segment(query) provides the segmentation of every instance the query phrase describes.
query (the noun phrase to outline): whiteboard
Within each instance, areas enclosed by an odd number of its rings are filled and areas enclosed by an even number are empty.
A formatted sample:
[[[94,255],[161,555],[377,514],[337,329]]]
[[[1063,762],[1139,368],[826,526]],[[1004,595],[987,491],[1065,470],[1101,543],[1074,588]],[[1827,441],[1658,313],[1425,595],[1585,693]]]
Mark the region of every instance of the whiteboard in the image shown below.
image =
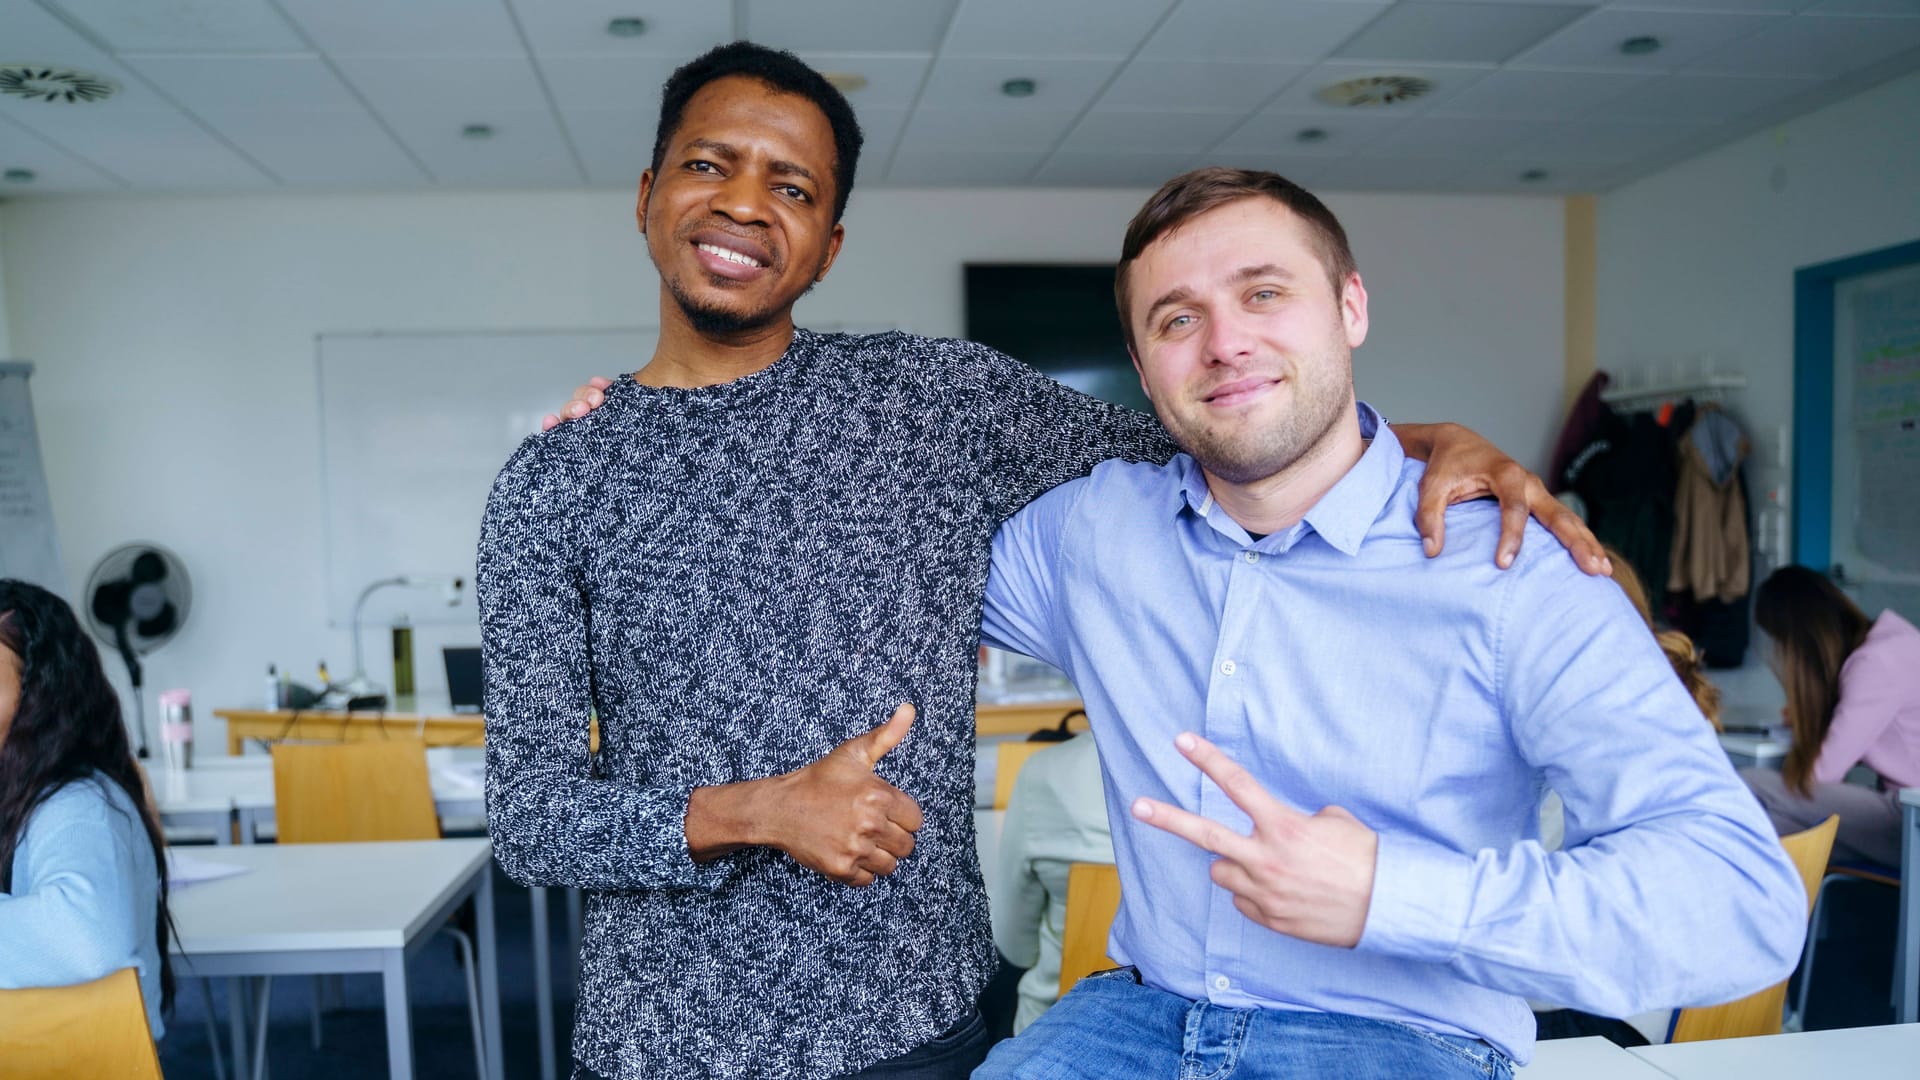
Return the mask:
[[[448,639],[478,643],[478,620],[472,590],[480,523],[492,482],[514,450],[591,375],[614,377],[646,365],[658,337],[656,328],[627,328],[593,331],[454,333],[347,333],[318,335],[316,353],[320,399],[328,619],[335,628],[348,628],[358,594],[371,582],[401,574],[459,576],[467,583],[459,604],[450,608],[437,592],[388,587],[368,599],[363,623],[376,628],[403,615],[416,625],[465,628]],[[370,631],[367,646],[371,670],[382,648]],[[422,656],[423,675],[439,666],[436,657]]]
[[[1888,606],[1911,616],[1920,609],[1920,264],[1840,281],[1835,290],[1834,508],[1830,550],[1869,616]]]
[[[32,406],[29,383],[33,365],[22,361],[0,361],[0,578],[24,579],[65,597],[67,583],[58,554],[53,520]]]

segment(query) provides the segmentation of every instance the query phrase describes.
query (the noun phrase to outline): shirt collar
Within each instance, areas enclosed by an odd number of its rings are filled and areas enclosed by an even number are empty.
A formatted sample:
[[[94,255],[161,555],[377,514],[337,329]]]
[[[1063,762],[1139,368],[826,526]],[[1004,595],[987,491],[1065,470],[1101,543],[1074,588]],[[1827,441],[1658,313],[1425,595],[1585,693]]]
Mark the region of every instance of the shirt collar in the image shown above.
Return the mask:
[[[1291,548],[1310,528],[1330,545],[1348,556],[1356,555],[1364,538],[1397,488],[1406,454],[1381,415],[1369,405],[1359,401],[1357,410],[1362,438],[1372,440],[1359,460],[1306,514],[1302,521],[1283,533],[1270,537],[1281,551]],[[1174,514],[1185,508],[1224,531],[1246,535],[1245,530],[1224,513],[1214,501],[1202,470],[1189,454],[1180,453],[1171,462],[1177,481],[1169,508]]]

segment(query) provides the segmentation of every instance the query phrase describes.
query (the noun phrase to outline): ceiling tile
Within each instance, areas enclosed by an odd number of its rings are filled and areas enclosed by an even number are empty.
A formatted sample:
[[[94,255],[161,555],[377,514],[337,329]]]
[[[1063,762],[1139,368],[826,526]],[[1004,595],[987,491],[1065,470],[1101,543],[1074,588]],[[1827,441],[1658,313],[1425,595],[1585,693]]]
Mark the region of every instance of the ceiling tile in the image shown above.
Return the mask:
[[[217,51],[288,52],[307,48],[301,38],[267,0],[168,0],[162,4],[148,0],[57,0],[57,6],[89,29],[116,52],[139,51],[213,52]]]
[[[1730,121],[1784,100],[1814,91],[1821,83],[1810,79],[1776,79],[1705,75],[1678,75],[1662,77],[1608,103],[1601,112],[1608,118],[1635,121]]]
[[[579,150],[591,184],[604,187],[636,188],[642,172],[650,166],[656,120],[653,115],[624,109],[583,109],[565,111],[561,117],[574,144]]]
[[[996,151],[958,153],[950,152],[907,152],[903,150],[894,160],[886,178],[888,186],[910,186],[931,187],[988,184],[1013,186],[1023,184],[1047,156],[1045,151],[1014,152]]]
[[[1810,15],[1802,15],[1778,21],[1757,33],[1720,48],[1687,68],[1689,72],[1738,74],[1764,76],[1798,75],[1831,77],[1871,66],[1879,61],[1920,46],[1920,19]]]
[[[1637,9],[1663,9],[1706,12],[1771,13],[1788,13],[1807,6],[1810,0],[1629,0],[1619,6]]]
[[[1028,59],[952,58],[942,56],[936,60],[921,99],[922,107],[945,108],[969,108],[1011,113],[1036,110],[1078,110],[1088,105],[1122,63],[1119,58],[1034,60]],[[1038,87],[1032,97],[1016,98],[1006,96],[1001,89],[1003,82],[1019,78],[1032,79]]]
[[[1098,4],[1036,3],[1031,0],[962,0],[941,52],[949,56],[1129,56],[1176,0],[1098,0]]]
[[[928,154],[971,150],[1044,151],[1054,147],[1080,114],[1074,111],[1037,109],[1014,111],[993,111],[977,109],[937,109],[921,107],[910,117],[900,142],[901,153]]]
[[[731,5],[723,3],[665,3],[658,0],[567,0],[562,4],[545,0],[507,0],[535,56],[560,55],[640,56],[671,57],[678,63],[689,61],[714,46],[734,39]],[[607,24],[615,18],[642,17],[647,27],[639,37],[617,37],[607,33]]]
[[[649,132],[657,121],[661,105],[662,87],[680,61],[669,58],[632,58],[597,56],[542,57],[540,70],[556,104],[562,111],[591,110],[629,111],[643,120]]]
[[[278,110],[251,108],[203,113],[205,122],[276,174],[289,187],[420,187],[428,179],[395,141],[364,109],[356,105],[349,108]]]
[[[1185,0],[1149,40],[1139,55],[1155,59],[1238,60],[1313,62],[1323,58],[1386,9],[1390,3],[1367,0],[1298,0],[1283,4],[1265,0]]]
[[[125,182],[51,142],[31,130],[0,116],[0,170],[24,168],[35,173],[35,179],[29,183],[0,182],[0,196],[8,197],[47,193],[118,190]]]
[[[1396,156],[1412,158],[1481,158],[1501,153],[1527,140],[1553,121],[1543,118],[1515,117],[1448,117],[1429,115],[1411,119],[1383,133],[1357,150],[1357,155],[1368,157]]]
[[[239,108],[359,108],[359,103],[322,60],[313,55],[227,56],[180,54],[122,56],[123,61],[147,77],[154,85],[194,112]]]
[[[878,173],[893,154],[899,142],[909,115],[909,110],[902,108],[861,108],[855,111],[864,139],[856,182]]]
[[[1453,177],[1464,171],[1471,163],[1460,159],[1402,159],[1387,161],[1375,159],[1346,158],[1326,160],[1315,176],[1313,187],[1317,192],[1344,191],[1419,191],[1448,186]]]
[[[932,54],[876,54],[819,53],[803,55],[802,59],[820,71],[858,74],[867,78],[867,85],[845,95],[857,112],[868,107],[910,107],[919,93],[933,60]]]
[[[1062,153],[1088,154],[1141,153],[1193,155],[1212,146],[1244,118],[1241,112],[1149,110],[1101,108],[1085,114],[1061,144]]]
[[[1528,48],[1581,15],[1581,9],[1562,5],[1525,5],[1478,3],[1432,3],[1395,6],[1343,45],[1333,54],[1342,58],[1362,60],[1499,63]]]
[[[1730,42],[1757,32],[1783,17],[1777,14],[1750,14],[1719,12],[1649,11],[1611,8],[1595,11],[1513,60],[1514,65],[1530,67],[1553,67],[1626,71],[1666,71],[1679,68]],[[1660,48],[1651,54],[1627,55],[1620,50],[1621,44],[1630,39],[1649,35],[1660,41]]]
[[[917,0],[908,4],[889,0],[746,0],[746,23],[743,36],[752,41],[800,53],[813,52],[936,52],[948,24],[957,0]]]
[[[1445,185],[1452,191],[1527,194],[1546,196],[1603,191],[1612,186],[1615,170],[1606,166],[1569,163],[1545,169],[1546,177],[1535,180],[1524,179],[1529,167],[1512,162],[1494,159],[1467,162],[1465,168],[1449,177]]]
[[[1114,152],[1098,153],[1078,153],[1062,151],[1051,158],[1035,177],[1038,183],[1066,186],[1155,188],[1192,167],[1194,155],[1174,153],[1127,154]]]
[[[1352,79],[1385,74],[1407,75],[1426,79],[1431,85],[1429,91],[1419,98],[1385,108],[1396,115],[1416,115],[1442,106],[1498,69],[1490,65],[1387,64],[1341,60],[1321,63],[1291,84],[1275,99],[1270,107],[1282,111],[1311,112],[1322,110],[1333,112],[1345,111],[1347,107],[1327,105],[1315,96],[1320,90],[1330,85]],[[1356,111],[1373,111],[1367,107]]]
[[[1249,149],[1234,151],[1214,151],[1200,159],[1205,165],[1275,172],[1297,184],[1311,188],[1315,184],[1320,173],[1332,159],[1324,158],[1301,158],[1273,152]]]
[[[1308,69],[1305,65],[1268,63],[1179,61],[1136,59],[1122,70],[1099,101],[1100,107],[1250,110],[1262,104]]]
[[[335,56],[498,56],[524,52],[524,46],[504,3],[494,0],[482,3],[462,0],[274,0],[320,49]]]
[[[55,143],[129,181],[143,191],[238,190],[266,188],[275,182],[243,157],[176,111],[103,109],[53,113],[41,108],[24,110],[0,104],[12,118]]]
[[[433,111],[465,114],[474,122],[485,122],[491,114],[547,107],[546,98],[529,60],[522,52],[490,57],[468,56],[444,57],[339,57],[336,61],[341,72],[381,116],[397,111]]]
[[[1439,115],[1472,115],[1533,116],[1565,118],[1588,114],[1658,76],[1642,72],[1597,72],[1509,69],[1495,72],[1432,111]]]
[[[1920,0],[1821,0],[1801,9],[1806,14],[1863,14],[1920,16]]]
[[[1214,153],[1249,151],[1281,154],[1289,157],[1312,158],[1346,156],[1382,137],[1387,133],[1412,121],[1410,117],[1384,110],[1323,108],[1307,111],[1269,109],[1255,115],[1226,136],[1214,149]],[[1325,137],[1317,141],[1303,142],[1297,136],[1306,129],[1324,132]]]
[[[1616,165],[1659,151],[1692,137],[1702,129],[1700,125],[1661,124],[1603,120],[1581,120],[1550,123],[1532,137],[1516,145],[1502,155],[1505,160],[1549,167],[1563,163],[1588,163]]]
[[[495,131],[489,139],[468,139],[461,134],[462,127],[473,120],[472,112],[406,112],[386,114],[385,119],[416,156],[423,160],[441,186],[576,186],[583,180],[557,124],[549,111],[527,111],[491,114],[484,119]]]

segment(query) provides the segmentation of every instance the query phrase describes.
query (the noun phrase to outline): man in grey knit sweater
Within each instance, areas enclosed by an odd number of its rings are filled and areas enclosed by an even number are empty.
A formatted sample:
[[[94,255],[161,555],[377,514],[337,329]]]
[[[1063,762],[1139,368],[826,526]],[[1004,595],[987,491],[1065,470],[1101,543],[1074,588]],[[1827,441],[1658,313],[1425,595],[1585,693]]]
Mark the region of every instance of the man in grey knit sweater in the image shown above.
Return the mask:
[[[652,164],[640,181],[638,220],[661,279],[659,347],[642,370],[584,394],[592,415],[527,440],[499,474],[483,523],[477,579],[485,649],[489,821],[498,860],[517,881],[590,890],[572,1053],[585,1076],[964,1077],[987,1051],[975,1002],[996,961],[971,826],[974,658],[991,538],[999,523],[1038,494],[1112,456],[1164,461],[1175,449],[1153,419],[1086,398],[983,346],[903,335],[821,336],[793,327],[791,306],[832,268],[861,140],[849,106],[818,74],[786,54],[736,43],[687,64],[667,84]],[[1501,487],[1514,511],[1500,557],[1510,560],[1531,494],[1557,509],[1525,472],[1461,429],[1403,429],[1415,455],[1441,444],[1423,503],[1433,536],[1446,501]],[[601,749],[588,754],[588,713],[599,716]]]

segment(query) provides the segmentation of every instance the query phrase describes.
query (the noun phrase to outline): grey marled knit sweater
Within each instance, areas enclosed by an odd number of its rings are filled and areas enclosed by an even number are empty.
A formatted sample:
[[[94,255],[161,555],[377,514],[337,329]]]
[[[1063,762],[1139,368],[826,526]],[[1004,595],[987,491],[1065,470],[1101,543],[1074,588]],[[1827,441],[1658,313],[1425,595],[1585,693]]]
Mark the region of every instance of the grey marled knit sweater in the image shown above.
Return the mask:
[[[973,696],[978,626],[992,532],[1035,495],[1114,456],[1165,461],[1174,448],[1152,419],[1084,397],[981,345],[903,335],[823,336],[799,330],[781,360],[733,383],[689,390],[650,388],[623,378],[593,414],[527,440],[502,470],[485,511],[477,580],[485,649],[488,818],[499,862],[516,881],[590,889],[573,1050],[576,1060],[608,1076],[822,1077],[846,1073],[909,1050],[953,1025],[974,1003],[996,962],[972,828]],[[895,874],[863,889],[836,884],[771,849],[750,849],[700,865],[689,859],[682,825],[691,788],[790,772],[883,721],[902,700],[919,706],[917,724],[877,771],[921,804],[925,825]],[[591,708],[601,720],[601,751],[589,758],[585,722]]]

